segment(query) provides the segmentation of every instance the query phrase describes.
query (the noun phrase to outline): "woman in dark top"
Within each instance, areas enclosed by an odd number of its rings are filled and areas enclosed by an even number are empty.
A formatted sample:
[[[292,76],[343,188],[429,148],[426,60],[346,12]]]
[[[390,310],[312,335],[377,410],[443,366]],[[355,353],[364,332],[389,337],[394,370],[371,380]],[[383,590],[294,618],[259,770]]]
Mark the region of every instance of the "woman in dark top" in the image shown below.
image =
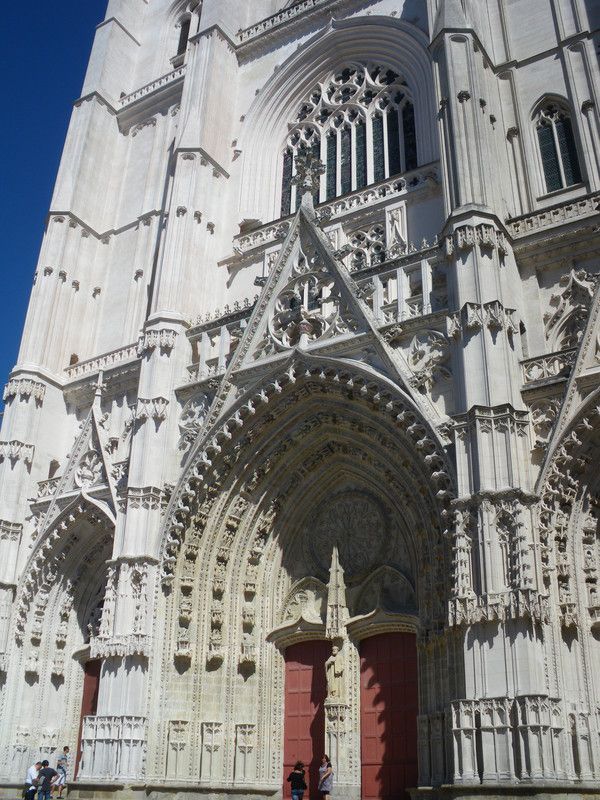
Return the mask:
[[[304,792],[307,788],[307,785],[305,779],[305,771],[303,762],[299,761],[295,764],[293,771],[288,776],[287,780],[291,785],[291,795],[294,800],[302,800]]]

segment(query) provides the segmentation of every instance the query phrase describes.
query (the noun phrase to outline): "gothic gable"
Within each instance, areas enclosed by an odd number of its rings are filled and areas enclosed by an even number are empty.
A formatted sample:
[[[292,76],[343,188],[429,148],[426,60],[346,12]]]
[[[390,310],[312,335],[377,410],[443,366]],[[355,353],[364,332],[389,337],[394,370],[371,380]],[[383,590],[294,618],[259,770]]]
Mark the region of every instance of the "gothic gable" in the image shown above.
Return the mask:
[[[290,361],[290,357],[305,353],[322,357],[334,357],[356,363],[399,387],[401,391],[411,396],[426,420],[436,428],[442,421],[429,396],[414,389],[419,386],[415,373],[399,350],[393,349],[378,328],[378,324],[369,306],[361,296],[360,290],[335,252],[329,239],[319,227],[312,203],[311,187],[320,166],[311,165],[307,154],[308,167],[302,171],[298,168],[299,181],[305,180],[303,200],[223,379],[210,411],[206,416],[200,435],[206,434],[225,412],[247,391],[261,385],[275,366]]]

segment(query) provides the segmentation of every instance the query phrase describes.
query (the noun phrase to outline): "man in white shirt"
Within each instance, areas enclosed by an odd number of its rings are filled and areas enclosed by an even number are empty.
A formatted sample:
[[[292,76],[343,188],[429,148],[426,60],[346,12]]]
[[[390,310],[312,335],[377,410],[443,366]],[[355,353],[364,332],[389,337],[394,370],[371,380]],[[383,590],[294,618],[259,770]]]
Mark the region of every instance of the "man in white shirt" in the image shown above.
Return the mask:
[[[37,790],[38,773],[42,765],[40,760],[28,768],[25,781],[26,792],[25,796],[27,800],[33,800],[34,797]]]

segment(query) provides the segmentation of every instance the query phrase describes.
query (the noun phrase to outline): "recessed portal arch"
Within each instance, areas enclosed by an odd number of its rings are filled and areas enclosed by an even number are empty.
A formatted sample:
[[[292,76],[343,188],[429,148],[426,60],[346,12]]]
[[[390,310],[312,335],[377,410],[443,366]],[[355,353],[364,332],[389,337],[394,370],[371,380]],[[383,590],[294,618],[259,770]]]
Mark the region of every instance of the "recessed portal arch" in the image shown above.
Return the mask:
[[[319,359],[318,367],[306,362],[286,365],[238,400],[193,449],[184,479],[176,489],[169,509],[162,567],[163,583],[164,665],[170,677],[163,686],[164,727],[154,746],[161,748],[168,775],[172,773],[167,745],[170,727],[185,716],[200,727],[199,747],[176,767],[180,778],[201,774],[201,780],[214,780],[217,773],[236,783],[253,780],[281,787],[285,689],[285,648],[298,642],[345,637],[344,664],[348,707],[345,725],[360,724],[360,667],[358,643],[365,636],[364,619],[371,633],[409,629],[425,637],[444,625],[444,592],[449,573],[449,556],[442,533],[442,517],[449,492],[439,484],[447,461],[436,437],[406,396],[363,375],[351,376],[345,365],[326,365]],[[338,552],[341,571],[347,569],[344,606],[339,615],[338,634],[332,634],[328,615],[333,549]],[[347,744],[354,754],[340,761],[339,783],[360,786],[360,742],[351,736]],[[336,512],[352,522],[336,526]],[[378,543],[371,554],[370,539]]]

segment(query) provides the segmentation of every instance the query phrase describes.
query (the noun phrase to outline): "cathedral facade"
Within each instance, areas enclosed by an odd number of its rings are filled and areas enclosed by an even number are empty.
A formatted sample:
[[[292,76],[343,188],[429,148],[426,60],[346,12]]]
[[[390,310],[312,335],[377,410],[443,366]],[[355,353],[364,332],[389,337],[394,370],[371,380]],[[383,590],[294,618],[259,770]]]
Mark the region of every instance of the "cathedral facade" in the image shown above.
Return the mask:
[[[298,759],[306,763],[309,798],[318,796],[318,766],[326,752],[334,769],[333,798],[600,796],[600,280],[600,6],[592,0],[112,0],[98,29],[80,99],[76,100],[47,222],[18,360],[6,384],[0,455],[0,797],[12,797],[31,763],[71,748],[70,797],[289,798],[288,773]]]

